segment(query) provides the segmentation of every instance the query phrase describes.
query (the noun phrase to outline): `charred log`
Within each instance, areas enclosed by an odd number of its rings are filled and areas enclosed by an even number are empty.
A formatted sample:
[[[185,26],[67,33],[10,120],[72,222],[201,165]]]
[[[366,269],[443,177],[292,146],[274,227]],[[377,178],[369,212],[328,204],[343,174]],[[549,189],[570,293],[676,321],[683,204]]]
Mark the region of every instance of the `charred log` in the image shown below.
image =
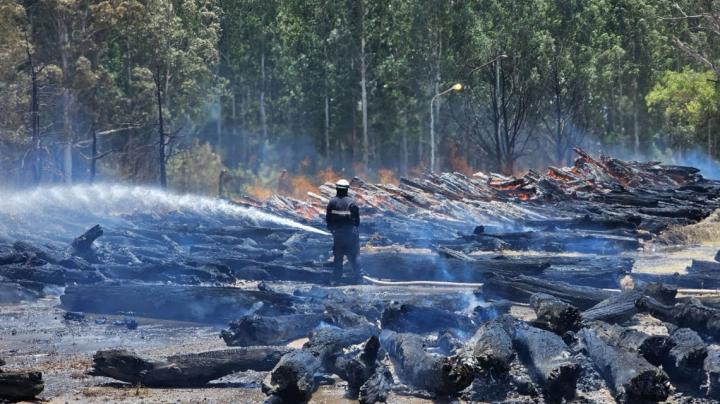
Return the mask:
[[[449,311],[432,307],[417,306],[412,304],[404,304],[397,302],[391,302],[386,307],[382,314],[381,319],[382,328],[399,332],[423,333],[448,329],[463,330],[465,331],[474,328],[474,322],[468,317],[459,315]]]
[[[323,369],[331,371],[335,368],[337,358],[342,355],[343,349],[348,346],[362,342],[377,334],[377,329],[370,326],[347,329],[342,329],[331,327],[321,329],[311,335],[309,340],[301,350],[291,352],[283,356],[267,377],[262,381],[262,391],[267,395],[270,402],[283,402],[287,403],[306,402],[318,386],[318,375]]]
[[[579,310],[575,307],[553,296],[543,293],[536,293],[531,296],[530,301],[530,305],[535,311],[537,318],[537,322],[540,327],[553,332],[559,335],[563,335],[568,331],[577,331],[580,325],[581,317]]]
[[[19,401],[33,401],[44,389],[44,383],[41,372],[6,372],[0,371],[0,401],[8,401],[12,402]]]
[[[466,388],[471,384],[473,377],[472,367],[457,356],[445,357],[429,353],[425,351],[422,338],[417,335],[384,331],[381,335],[381,343],[395,364],[399,375],[411,385],[439,395],[453,395]]]
[[[193,387],[202,386],[213,380],[217,379],[231,373],[248,370],[267,371],[277,364],[281,357],[291,350],[287,347],[248,347],[171,356],[163,360],[153,360],[141,357],[134,353],[124,350],[116,350],[98,351],[93,358],[93,367],[89,373],[94,376],[103,376],[133,384],[140,384],[150,387]]]
[[[386,402],[388,397],[391,386],[393,382],[393,378],[389,369],[384,365],[379,365],[375,372],[360,388],[358,399],[361,404],[370,404],[382,402]]]
[[[627,351],[636,353],[640,355],[653,365],[658,366],[667,358],[669,352],[673,345],[668,335],[651,335],[631,328],[627,328],[614,324],[610,324],[600,321],[586,322],[585,327],[592,331],[606,343],[612,346],[620,348]]]
[[[623,322],[632,317],[636,312],[636,303],[643,295],[640,291],[630,290],[613,296],[584,311],[582,314],[583,321],[603,321],[613,323]]]
[[[318,387],[318,374],[320,373],[322,366],[319,359],[309,350],[301,349],[289,353],[283,356],[262,383],[262,391],[269,396],[268,402],[287,403],[303,403],[308,401],[313,393]]]
[[[632,317],[637,311],[636,304],[639,299],[644,296],[648,296],[658,301],[673,304],[675,300],[677,289],[665,285],[661,283],[651,283],[632,290],[628,290],[613,296],[601,302],[582,313],[583,321],[603,321],[613,323],[620,323],[625,321]]]
[[[650,401],[663,401],[667,399],[670,392],[669,379],[665,373],[635,353],[625,351],[619,347],[608,344],[593,329],[583,328],[579,334],[589,355],[592,359],[598,371],[603,375],[612,391],[618,401],[625,402]]]
[[[575,389],[580,370],[578,363],[574,360],[565,343],[558,335],[529,325],[525,323],[506,316],[502,320],[511,337],[521,359],[529,368],[534,379],[544,390],[547,397],[554,401],[565,399],[572,399],[575,395]]]
[[[372,336],[364,343],[361,352],[337,356],[329,371],[339,376],[348,383],[348,389],[353,397],[357,397],[361,388],[374,374],[379,365],[377,362],[380,345],[379,340],[377,336]]]
[[[500,322],[495,320],[492,320],[481,325],[478,330],[470,341],[470,345],[472,350],[472,355],[481,371],[493,375],[497,375],[509,372],[511,362],[515,356],[511,337]]]
[[[28,281],[54,285],[63,286],[75,283],[84,285],[87,284],[95,284],[101,282],[106,279],[102,275],[95,270],[81,270],[64,268],[58,265],[52,264],[47,264],[40,266],[28,266],[14,264],[10,265],[0,266],[0,276],[14,281]]]
[[[720,336],[720,310],[704,306],[698,299],[692,298],[686,301],[673,306],[669,305],[665,305],[650,297],[646,296],[639,299],[636,304],[638,310],[647,312],[660,319],[677,325],[683,327],[687,327],[699,332],[715,337]]]
[[[512,278],[499,275],[488,276],[488,278],[483,286],[482,290],[485,295],[503,298],[513,301],[528,303],[532,295],[536,293],[545,293],[556,297],[580,309],[587,309],[604,300],[612,296],[616,293],[597,288],[573,285],[565,282],[556,282],[523,275]]]
[[[707,355],[707,349],[701,337],[693,330],[686,328],[679,328],[670,334],[670,341],[672,346],[664,363],[664,367],[672,377],[682,381],[698,385],[702,382],[703,368],[703,364]]]
[[[226,324],[235,319],[238,314],[251,313],[274,315],[292,313],[292,296],[267,291],[247,290],[229,287],[214,287],[123,284],[125,285],[69,286],[61,298],[62,305],[66,310],[90,313],[115,314],[122,312],[131,312],[147,317],[217,324]]]
[[[98,224],[89,229],[82,235],[74,239],[71,244],[72,254],[82,257],[91,261],[97,261],[92,245],[96,239],[102,236],[104,232],[101,226]]]
[[[705,376],[704,382],[702,387],[706,393],[707,396],[716,399],[720,399],[720,346],[716,345],[709,345],[707,351],[707,357],[706,357],[703,365],[703,369]]]
[[[221,331],[221,337],[228,346],[280,345],[305,336],[324,319],[324,315],[308,314],[297,314],[295,315],[269,316],[250,315],[231,322],[228,329]]]

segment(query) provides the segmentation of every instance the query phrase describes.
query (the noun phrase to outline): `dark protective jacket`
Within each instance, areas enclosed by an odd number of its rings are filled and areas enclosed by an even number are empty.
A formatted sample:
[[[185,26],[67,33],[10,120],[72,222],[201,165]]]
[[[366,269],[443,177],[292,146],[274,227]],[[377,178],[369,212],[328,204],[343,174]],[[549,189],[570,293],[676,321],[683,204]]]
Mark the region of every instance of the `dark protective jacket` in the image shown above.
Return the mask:
[[[326,221],[328,229],[334,232],[349,232],[356,231],[360,223],[359,209],[352,197],[339,195],[332,198],[327,207],[326,214]]]

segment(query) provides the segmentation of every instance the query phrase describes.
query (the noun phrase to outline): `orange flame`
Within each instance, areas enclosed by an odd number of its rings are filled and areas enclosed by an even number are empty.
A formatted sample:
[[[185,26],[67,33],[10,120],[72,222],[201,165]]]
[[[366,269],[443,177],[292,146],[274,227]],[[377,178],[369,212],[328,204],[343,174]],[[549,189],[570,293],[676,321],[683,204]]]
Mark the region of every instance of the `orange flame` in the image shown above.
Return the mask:
[[[467,176],[472,176],[474,173],[474,171],[470,165],[467,160],[462,154],[458,152],[458,146],[455,142],[448,145],[448,160],[453,171],[461,173]]]
[[[269,189],[257,184],[247,185],[245,188],[245,192],[249,195],[257,199],[264,201],[268,199],[272,196],[274,192],[270,189]]]
[[[379,169],[378,172],[379,182],[383,184],[386,184],[399,185],[399,181],[396,175],[392,170],[388,169]]]

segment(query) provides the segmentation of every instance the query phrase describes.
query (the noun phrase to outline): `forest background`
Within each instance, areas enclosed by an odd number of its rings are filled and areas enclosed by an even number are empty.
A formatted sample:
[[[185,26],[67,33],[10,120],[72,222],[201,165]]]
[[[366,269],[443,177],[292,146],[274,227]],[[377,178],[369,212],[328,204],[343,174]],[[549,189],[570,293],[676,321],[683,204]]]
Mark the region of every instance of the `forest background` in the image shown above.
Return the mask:
[[[168,186],[182,192],[217,193],[221,176],[228,180],[227,192],[244,192],[263,198],[276,190],[280,176],[292,185],[284,190],[298,196],[327,180],[358,175],[369,180],[390,182],[425,170],[519,174],[530,168],[571,163],[575,145],[624,157],[699,165],[711,174],[720,147],[720,1],[704,0],[465,0],[0,0],[0,186],[13,187],[107,181]]]

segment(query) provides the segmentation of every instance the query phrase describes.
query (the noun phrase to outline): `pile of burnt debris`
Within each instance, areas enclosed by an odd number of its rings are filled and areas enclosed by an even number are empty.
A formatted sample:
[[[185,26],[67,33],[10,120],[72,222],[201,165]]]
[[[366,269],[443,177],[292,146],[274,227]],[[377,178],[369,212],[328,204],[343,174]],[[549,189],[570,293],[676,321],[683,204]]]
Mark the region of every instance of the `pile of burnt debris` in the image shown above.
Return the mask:
[[[0,402],[8,401],[15,402],[13,401],[32,400],[44,390],[44,383],[40,372],[4,371],[0,368]],[[6,364],[0,357],[0,367]]]
[[[372,284],[331,288],[330,237],[321,231],[263,226],[177,210],[161,214],[140,212],[123,215],[122,225],[96,225],[71,242],[28,232],[24,239],[0,237],[0,302],[17,302],[59,292],[63,308],[83,322],[81,312],[111,315],[133,312],[135,316],[225,325],[220,336],[231,349],[148,359],[122,349],[96,352],[92,374],[146,386],[179,387],[200,386],[231,373],[249,370],[269,372],[261,385],[270,402],[303,402],[332,374],[346,381],[348,393],[362,402],[380,402],[391,393],[490,401],[562,401],[605,385],[619,401],[662,400],[678,392],[694,398],[720,398],[720,304],[717,300],[676,297],[677,287],[703,288],[720,286],[720,262],[694,262],[686,275],[633,274],[633,259],[622,253],[638,249],[669,226],[697,223],[720,206],[720,183],[701,178],[696,168],[593,158],[580,150],[573,168],[551,168],[543,175],[532,171],[520,178],[448,173],[401,180],[400,185],[368,184],[355,178],[351,191],[361,206],[363,243],[362,266]],[[277,195],[263,203],[246,198],[237,201],[320,229],[331,187],[328,183],[304,202]],[[379,286],[377,280],[482,283],[471,293],[429,288],[411,289],[399,285]],[[526,305],[535,311],[537,320],[526,322],[510,315],[511,307]],[[300,350],[287,347],[287,342],[309,338]]]

